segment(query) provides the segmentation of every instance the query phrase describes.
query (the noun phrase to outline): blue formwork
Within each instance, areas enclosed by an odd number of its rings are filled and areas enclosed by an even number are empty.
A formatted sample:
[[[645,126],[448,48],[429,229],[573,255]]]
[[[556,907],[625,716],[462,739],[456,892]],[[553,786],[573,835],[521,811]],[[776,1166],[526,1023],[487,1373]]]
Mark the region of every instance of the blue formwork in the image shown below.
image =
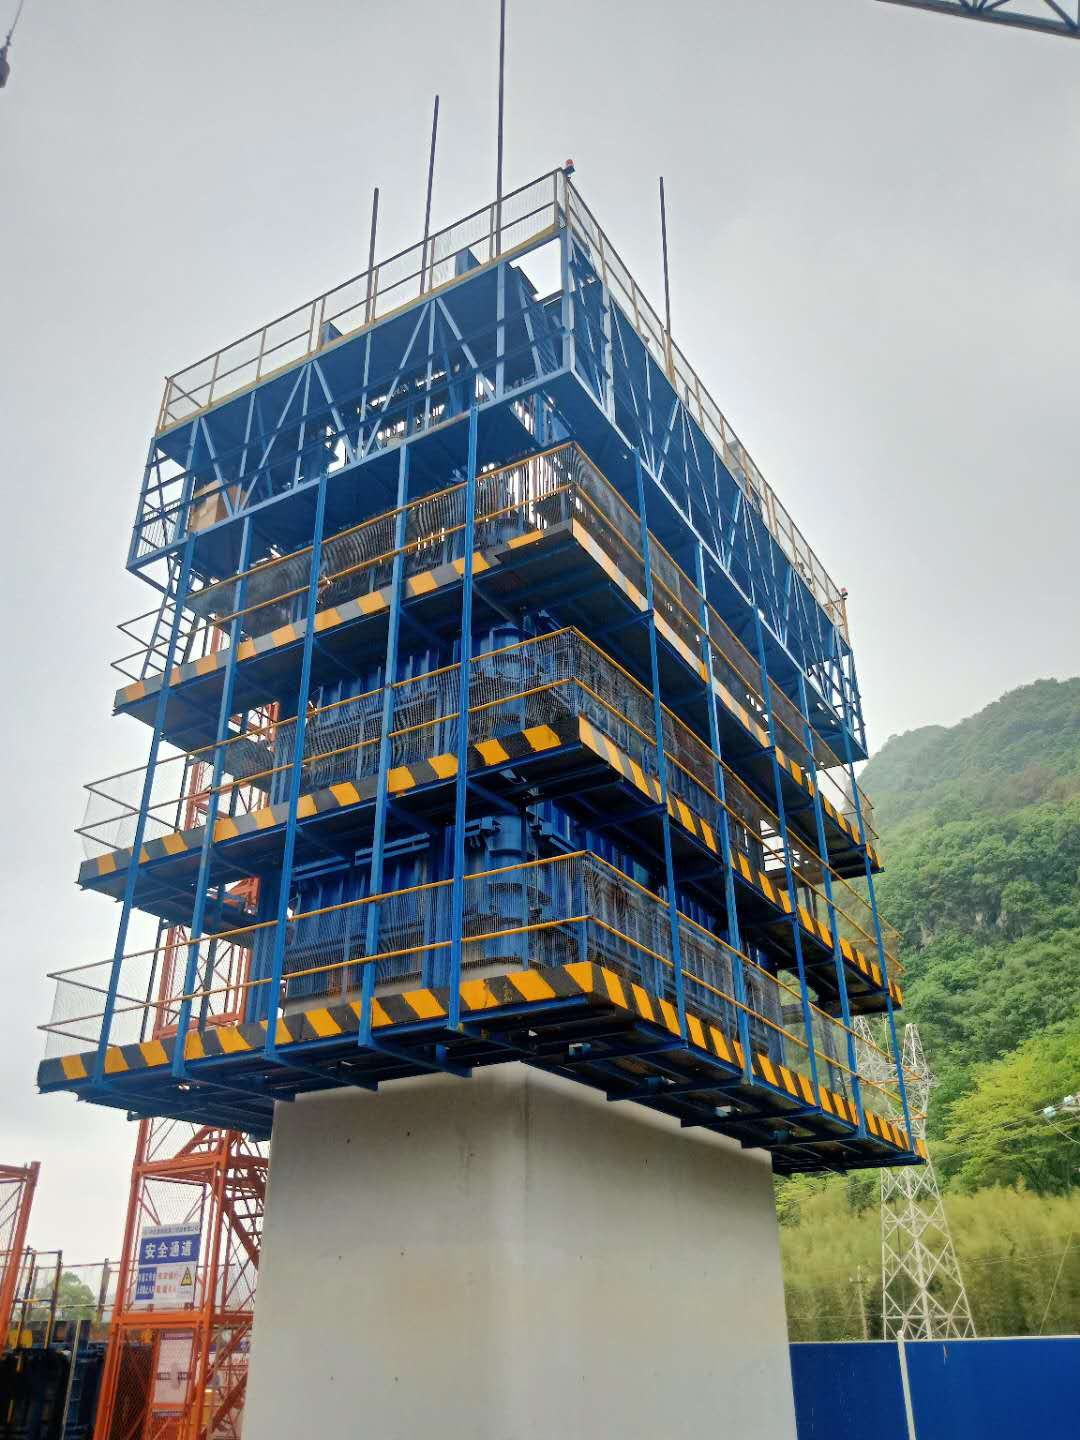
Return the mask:
[[[60,973],[40,1086],[126,1109],[268,1132],[275,1103],[307,1091],[520,1060],[770,1150],[780,1171],[916,1162],[902,1077],[886,1087],[861,1075],[851,1016],[879,1014],[895,1061],[894,1007],[903,1002],[895,934],[878,917],[872,880],[881,865],[870,805],[854,778],[867,746],[843,591],[837,587],[644,297],[566,172],[556,170],[170,378],[148,455],[127,562],[158,597],[150,611],[122,628],[135,642],[114,707],[148,728],[146,765],[91,784],[79,884],[120,902],[114,955]],[[155,945],[136,942],[130,922],[142,914],[158,926]]]
[[[980,1440],[1014,1440],[1017,1435],[1068,1437],[1078,1434],[1076,1396],[1080,1362],[1080,1336],[907,1342],[902,1353],[896,1342],[792,1344],[792,1373],[799,1440]],[[905,1402],[902,1369],[906,1363],[910,1415]]]

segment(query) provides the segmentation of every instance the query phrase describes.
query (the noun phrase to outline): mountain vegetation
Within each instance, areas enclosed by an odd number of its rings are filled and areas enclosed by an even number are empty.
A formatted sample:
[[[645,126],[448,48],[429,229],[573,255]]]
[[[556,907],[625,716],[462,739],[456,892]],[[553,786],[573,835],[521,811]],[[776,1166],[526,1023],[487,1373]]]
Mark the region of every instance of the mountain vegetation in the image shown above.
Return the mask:
[[[875,881],[880,910],[901,930],[906,994],[901,1021],[917,1022],[936,1079],[927,1132],[980,1333],[1051,1333],[1080,1328],[1080,1126],[1072,1116],[1043,1118],[1043,1108],[1080,1089],[1080,680],[1036,682],[1010,693],[954,727],[930,726],[890,739],[866,767],[860,781],[875,803],[887,870]],[[871,1335],[880,1331],[880,1270],[876,1175],[797,1180],[777,1184],[792,1338],[855,1338],[862,1333],[861,1294]]]

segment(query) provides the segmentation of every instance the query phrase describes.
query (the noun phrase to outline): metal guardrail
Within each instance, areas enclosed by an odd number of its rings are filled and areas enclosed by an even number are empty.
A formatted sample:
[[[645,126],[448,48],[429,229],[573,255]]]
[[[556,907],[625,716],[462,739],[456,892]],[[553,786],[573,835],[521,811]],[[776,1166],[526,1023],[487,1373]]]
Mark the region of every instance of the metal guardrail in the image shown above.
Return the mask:
[[[452,282],[462,274],[557,229],[564,213],[566,179],[557,169],[505,195],[499,208],[494,201],[431,235],[427,241],[414,244],[167,378],[158,421],[159,432],[282,370],[300,362],[334,342]]]
[[[482,552],[520,536],[573,520],[582,525],[643,595],[645,582],[638,517],[576,444],[565,445],[480,475],[476,482],[476,548]],[[239,616],[244,635],[257,638],[304,616],[310,580],[311,548],[304,547],[192,594],[185,603],[204,623],[190,627],[181,661],[209,651],[213,630],[221,631]],[[656,613],[695,658],[699,653],[703,617],[707,620],[714,676],[759,725],[768,725],[760,666],[660,543],[650,539]],[[324,610],[390,585],[396,555],[397,510],[370,518],[329,538],[323,545],[317,609]],[[842,761],[777,685],[769,689],[778,742],[804,769],[815,768],[823,794],[858,834],[856,790],[864,828],[873,846],[878,846],[871,802],[853,782]],[[465,532],[465,486],[460,484],[409,503],[405,510],[404,579],[462,557]],[[133,635],[134,620],[121,628]]]
[[[468,701],[468,731],[471,744],[583,716],[649,777],[658,774],[652,694],[581,633],[570,628],[482,653],[471,661]],[[151,839],[191,827],[191,815],[205,812],[214,793],[211,782],[217,758],[227,779],[217,787],[219,813],[249,812],[286,799],[295,752],[296,720],[265,723],[209,747],[157,763],[146,835]],[[780,820],[673,712],[663,710],[669,789],[716,833],[726,824],[731,845],[746,855],[755,874],[762,871],[785,888],[786,863]],[[383,695],[382,687],[311,711],[304,723],[301,793],[375,777],[380,759]],[[452,664],[394,684],[389,764],[392,769],[436,756],[456,754],[460,716],[458,667]],[[797,847],[792,856],[796,900],[813,915],[829,918],[828,883],[840,933],[870,955],[876,954],[874,914],[866,899],[807,847]],[[133,843],[146,769],[141,767],[89,784],[88,813],[80,832],[97,853]],[[900,973],[898,933],[882,921],[887,967],[893,975]]]
[[[695,371],[668,332],[586,203],[562,170],[555,170],[504,196],[500,207],[493,202],[400,252],[167,378],[158,420],[158,432],[179,423],[277,372],[299,363],[346,336],[448,284],[477,267],[568,226],[592,256],[601,277],[623,315],[663,367],[676,392],[816,600],[848,640],[846,593],[834,582]]]
[[[6,1343],[12,1348],[70,1342],[72,1329],[78,1324],[88,1326],[93,1337],[103,1340],[115,1305],[119,1265],[108,1260],[85,1263],[67,1263],[61,1251],[40,1251],[28,1248],[17,1258],[18,1274],[7,1336],[0,1336],[0,1348]]]
[[[575,187],[567,183],[567,207],[569,223],[591,247],[602,279],[635,331],[662,364],[674,388],[795,569],[831,619],[848,640],[846,593],[834,582],[767,481],[695,371],[669,333]]]
[[[590,851],[476,872],[466,877],[462,948],[463,979],[591,960],[671,1001],[675,996],[671,922],[666,902]],[[270,995],[266,978],[242,982],[249,1007],[272,1017],[310,1002],[357,996],[364,966],[376,965],[376,995],[446,982],[450,946],[450,878],[291,916],[281,994]],[[849,1032],[841,1021],[812,1006],[810,1034],[806,1033],[799,987],[767,972],[683,914],[678,915],[679,939],[687,1006],[737,1040],[739,1012],[746,1014],[752,1045],[778,1065],[809,1074],[809,1051],[814,1050],[820,1079],[832,1089],[850,1096]],[[220,992],[212,984],[155,998],[156,950],[123,956],[116,1004],[106,1040],[119,1045],[162,1033],[161,1006],[173,1012],[188,998],[197,1027],[217,1023]],[[74,1053],[100,1043],[104,1021],[104,1001],[114,961],[108,960],[57,972],[52,1018],[44,1026],[50,1055]],[[257,958],[274,936],[274,921],[256,922],[195,941],[197,975],[212,958],[213,948],[224,943],[242,946]],[[860,1082],[888,1102],[896,1099],[890,1088],[859,1072]],[[736,968],[741,969],[746,1002],[737,999]],[[376,906],[373,945],[367,944],[371,906]]]

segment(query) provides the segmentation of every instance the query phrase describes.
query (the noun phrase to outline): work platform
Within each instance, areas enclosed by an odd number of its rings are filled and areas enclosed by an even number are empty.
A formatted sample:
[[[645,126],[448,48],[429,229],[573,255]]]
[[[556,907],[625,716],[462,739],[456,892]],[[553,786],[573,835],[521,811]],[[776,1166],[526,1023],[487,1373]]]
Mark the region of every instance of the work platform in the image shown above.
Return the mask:
[[[170,379],[145,473],[128,566],[159,588],[160,604],[122,629],[139,647],[122,661],[115,711],[140,721],[151,739],[147,764],[90,784],[79,884],[121,904],[114,956],[60,972],[40,1085],[120,1108],[269,1133],[275,1103],[318,1091],[520,1062],[770,1152],[778,1172],[917,1162],[892,1015],[903,999],[898,935],[878,916],[872,883],[883,862],[871,810],[853,769],[867,752],[845,600],[654,313],[565,173],[557,171]],[[896,1086],[871,1083],[850,1022],[855,1014],[881,1015]],[[157,943],[134,949],[126,937],[134,913],[157,921]],[[559,277],[553,292],[529,278],[543,270]]]
[[[284,1013],[278,1020],[274,1058],[266,1059],[267,1022],[214,1027],[186,1039],[187,1082],[171,1074],[176,1044],[170,1037],[116,1048],[107,1055],[106,1068],[115,1081],[111,1103],[137,1113],[146,1105],[212,1124],[217,1104],[238,1087],[251,1097],[245,1124],[252,1134],[269,1136],[275,1101],[340,1084],[372,1089],[391,1080],[445,1070],[463,1076],[474,1068],[516,1060],[602,1090],[611,1101],[632,1101],[772,1152],[776,1173],[910,1163],[911,1150],[901,1129],[881,1111],[867,1106],[864,1135],[839,1059],[828,1076],[841,1091],[783,1063],[774,1044],[751,1052],[748,1064],[734,1024],[725,1030],[703,1014],[688,1013],[689,1044],[682,1043],[673,1005],[595,961],[581,961],[558,967],[532,967],[461,984],[461,1022],[448,1030],[449,997],[444,989],[419,988],[375,997],[368,1043],[361,1040],[358,1002]],[[89,1089],[93,1052],[44,1062],[39,1078],[43,1088]],[[313,1084],[311,1064],[318,1064],[321,1078]]]

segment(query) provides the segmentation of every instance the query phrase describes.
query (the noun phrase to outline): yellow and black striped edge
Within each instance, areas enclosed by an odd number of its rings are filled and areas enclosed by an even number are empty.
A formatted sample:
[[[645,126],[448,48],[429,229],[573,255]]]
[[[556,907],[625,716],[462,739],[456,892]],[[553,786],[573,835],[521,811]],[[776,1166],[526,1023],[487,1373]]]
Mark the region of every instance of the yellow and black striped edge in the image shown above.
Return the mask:
[[[320,634],[359,619],[389,610],[392,601],[393,587],[387,586],[334,606],[319,610],[315,617],[315,632]],[[301,619],[283,625],[261,636],[240,641],[236,656],[237,662],[241,663],[303,639],[307,626],[306,620]],[[405,582],[405,594],[410,598],[427,594],[461,579],[466,564],[463,558],[407,578]],[[226,668],[231,652],[226,648],[174,667],[169,674],[168,685],[172,687]],[[115,695],[114,708],[119,710],[160,691],[164,678],[163,674],[138,681],[121,688]],[[481,574],[499,564],[496,554],[476,551],[473,557],[473,574]],[[536,531],[518,539],[518,544],[539,538],[543,532]]]
[[[640,791],[656,803],[661,801],[661,788],[658,778],[646,775],[638,764],[627,756],[587,720],[580,718],[581,742],[603,757]],[[752,865],[747,857],[736,848],[731,848],[731,867],[784,915],[791,915],[791,900],[786,887],[776,885],[770,877]],[[722,856],[722,845],[713,828],[682,800],[669,794],[667,808],[672,819],[701,842],[713,855]],[[877,988],[881,988],[881,966],[841,935],[839,945],[844,961],[856,969]],[[833,948],[832,929],[803,906],[798,905],[798,917],[803,931],[831,952]],[[903,1005],[903,993],[899,985],[889,978],[889,993],[898,1007]]]
[[[595,540],[581,522],[573,520],[572,532],[575,539],[612,581],[639,610],[647,609],[646,596],[620,570],[612,558]],[[726,708],[763,749],[767,750],[771,747],[768,731],[750,711],[714,676],[713,689]],[[662,616],[656,614],[656,629],[704,684],[707,679],[707,671],[703,660],[675,631]],[[815,793],[814,783],[804,769],[777,745],[775,749],[777,761],[793,780],[811,796]],[[822,806],[835,825],[848,835],[856,845],[860,844],[856,825],[821,794]],[[867,840],[866,849],[873,863],[880,868],[880,858],[875,848]]]
[[[392,586],[383,588],[316,613],[315,632],[320,633],[389,610],[392,599]],[[578,520],[572,520],[567,531],[636,607],[644,612],[647,598],[624,576],[615,563]],[[238,664],[301,640],[306,632],[306,620],[288,623],[258,638],[241,641],[237,651]],[[464,559],[458,559],[406,579],[406,596],[423,596],[460,580],[464,572]],[[169,688],[224,669],[230,661],[228,648],[172,668],[169,675]],[[763,749],[770,749],[769,733],[715,676],[712,687],[726,708]],[[531,530],[513,538],[499,551],[473,552],[474,575],[498,568],[503,554],[552,537],[554,528],[546,530]],[[703,682],[706,678],[704,663],[659,614],[656,618],[657,630]],[[114,709],[120,710],[160,691],[163,675],[136,681],[118,690],[114,700]],[[815,784],[801,766],[776,745],[775,752],[779,765],[810,796],[815,795]],[[858,846],[857,827],[821,794],[822,806],[832,822]],[[880,868],[880,856],[868,840],[865,848],[873,864]]]
[[[540,724],[509,735],[477,741],[469,746],[468,771],[512,764],[578,742],[578,726],[571,718],[554,727]],[[353,781],[346,781],[300,796],[296,811],[299,820],[374,801],[378,787],[378,776],[369,776]],[[398,797],[417,787],[456,778],[458,766],[456,753],[443,753],[389,769],[387,776],[387,792]],[[220,817],[215,823],[213,837],[214,844],[286,826],[291,811],[288,801],[267,805],[242,815]],[[205,826],[152,838],[140,849],[139,864],[201,850],[205,834]],[[80,868],[79,883],[88,884],[128,868],[132,852],[130,847],[87,860]]]
[[[676,1036],[680,1034],[677,1013],[671,1002],[589,960],[561,966],[525,970],[460,983],[461,1013],[471,1016],[512,1006],[583,997],[621,1009]],[[815,1106],[843,1125],[858,1128],[858,1111],[852,1100],[819,1083],[816,1093],[810,1078],[755,1051],[750,1058],[753,1076],[802,1105]],[[278,1052],[287,1051],[290,1045],[347,1037],[359,1033],[360,1003],[356,1001],[280,1016],[275,1023]],[[184,1050],[187,1061],[243,1055],[256,1056],[265,1047],[268,1024],[264,1022],[222,1025],[187,1034]],[[448,1017],[448,992],[444,989],[422,988],[372,999],[372,1031]],[[107,1048],[104,1069],[109,1076],[159,1069],[171,1065],[175,1047],[172,1036]],[[740,1071],[744,1064],[742,1045],[709,1019],[687,1012],[688,1054],[697,1051]],[[74,1085],[91,1078],[97,1051],[47,1059],[39,1066],[38,1083],[44,1089]],[[911,1153],[912,1147],[903,1130],[888,1118],[864,1107],[868,1131],[896,1151]],[[925,1156],[925,1145],[916,1141],[915,1152]]]
[[[506,765],[581,742],[655,804],[661,801],[660,783],[583,716],[554,726],[540,725],[509,735],[476,742],[469,746],[469,772]],[[378,778],[371,776],[301,795],[296,814],[300,821],[375,800]],[[445,753],[390,769],[387,779],[389,793],[399,796],[420,786],[453,779],[458,772],[455,754]],[[215,823],[213,839],[215,844],[274,830],[287,825],[290,809],[288,802],[267,805],[243,815],[220,817]],[[152,838],[140,848],[139,865],[202,850],[204,826]],[[791,915],[791,901],[786,887],[777,885],[736,849],[731,850],[731,867],[784,915]],[[712,826],[680,799],[669,794],[667,807],[671,819],[721,860],[722,846]],[[79,870],[79,884],[89,885],[127,869],[132,853],[130,847],[85,860]],[[843,960],[880,989],[881,968],[844,937],[839,937]],[[803,931],[829,951],[834,947],[830,927],[799,905],[798,915]],[[903,1006],[903,993],[891,978],[888,986],[895,1004]]]

